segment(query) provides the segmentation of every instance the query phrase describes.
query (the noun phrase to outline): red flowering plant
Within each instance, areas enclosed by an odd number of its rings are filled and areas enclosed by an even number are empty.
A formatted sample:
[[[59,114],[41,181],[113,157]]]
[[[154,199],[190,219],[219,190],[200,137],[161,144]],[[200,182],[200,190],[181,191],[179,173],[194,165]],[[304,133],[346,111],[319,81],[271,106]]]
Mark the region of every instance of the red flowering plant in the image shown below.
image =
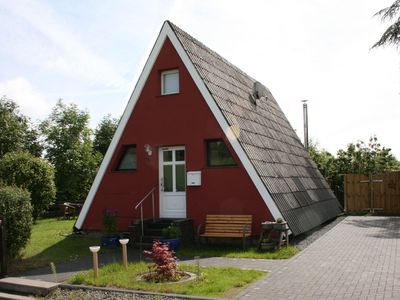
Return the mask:
[[[151,280],[156,282],[175,281],[179,280],[179,273],[177,269],[177,259],[174,255],[174,252],[170,250],[168,246],[158,241],[154,241],[152,247],[151,251],[144,250],[144,254],[150,256],[154,264],[149,267],[150,272],[143,277],[147,280]]]

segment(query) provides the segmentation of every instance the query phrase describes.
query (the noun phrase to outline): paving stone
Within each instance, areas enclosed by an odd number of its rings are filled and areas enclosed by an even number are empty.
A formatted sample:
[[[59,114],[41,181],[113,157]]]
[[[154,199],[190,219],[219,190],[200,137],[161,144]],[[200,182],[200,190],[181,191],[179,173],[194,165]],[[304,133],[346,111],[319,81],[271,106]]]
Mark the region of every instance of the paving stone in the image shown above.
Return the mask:
[[[297,255],[291,259],[279,271],[274,271],[268,276],[254,284],[248,289],[242,292],[237,298],[265,299],[265,294],[272,294],[274,299],[287,299],[287,295],[297,295],[298,299],[385,299],[389,298],[400,299],[400,268],[398,268],[400,261],[400,243],[396,242],[400,239],[400,217],[351,216],[346,218],[322,236],[316,234],[319,238]],[[264,295],[254,294],[255,288],[263,291]],[[393,289],[396,282],[396,290]]]

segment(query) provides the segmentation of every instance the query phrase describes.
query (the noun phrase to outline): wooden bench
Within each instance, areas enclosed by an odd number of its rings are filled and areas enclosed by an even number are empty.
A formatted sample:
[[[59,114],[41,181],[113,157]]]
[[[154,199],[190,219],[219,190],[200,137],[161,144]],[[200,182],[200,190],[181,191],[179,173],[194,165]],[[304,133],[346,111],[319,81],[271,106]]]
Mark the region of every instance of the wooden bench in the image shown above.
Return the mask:
[[[243,249],[246,245],[246,238],[252,236],[252,215],[206,215],[205,229],[204,233],[200,234],[201,226],[200,224],[197,232],[199,237],[212,238],[243,238]]]

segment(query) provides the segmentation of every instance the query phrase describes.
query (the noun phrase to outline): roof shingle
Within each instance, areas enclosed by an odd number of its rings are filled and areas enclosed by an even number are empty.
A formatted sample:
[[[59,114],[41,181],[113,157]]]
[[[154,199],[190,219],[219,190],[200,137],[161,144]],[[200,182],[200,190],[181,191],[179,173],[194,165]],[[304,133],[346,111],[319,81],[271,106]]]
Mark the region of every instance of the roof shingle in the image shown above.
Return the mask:
[[[262,98],[255,104],[250,100],[255,80],[213,51],[175,25],[170,23],[172,28],[213,98],[230,126],[234,125],[240,128],[238,140],[283,216],[287,220],[292,233],[296,235],[303,233],[338,215],[341,211],[340,205],[333,193],[313,162],[270,91],[266,88],[266,98]]]

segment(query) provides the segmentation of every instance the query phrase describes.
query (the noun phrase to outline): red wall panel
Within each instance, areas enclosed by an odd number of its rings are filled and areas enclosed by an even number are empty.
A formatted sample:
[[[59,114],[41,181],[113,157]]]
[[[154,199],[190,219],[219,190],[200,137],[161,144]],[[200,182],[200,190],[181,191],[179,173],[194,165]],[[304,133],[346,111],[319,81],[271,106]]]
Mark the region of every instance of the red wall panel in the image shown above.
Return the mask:
[[[198,187],[187,187],[186,195],[187,201],[187,216],[194,220],[195,225],[204,221],[206,214],[253,214],[253,233],[259,232],[261,222],[265,220],[272,220],[272,216],[244,168],[232,149],[223,132],[168,38],[164,44],[146,82],[109,165],[99,187],[83,225],[84,230],[102,230],[102,216],[105,209],[117,210],[119,230],[124,230],[134,218],[138,218],[140,213],[133,208],[140,200],[158,181],[158,147],[180,145],[184,145],[186,150],[186,171],[202,171],[202,185]],[[206,158],[205,139],[223,138],[237,163],[237,167],[223,167],[213,168],[207,167]],[[179,68],[180,80],[180,94],[161,96],[160,71]],[[133,144],[137,145],[137,171],[116,172],[115,168],[122,150],[122,145]],[[151,199],[147,199],[145,207],[145,217],[151,217]],[[144,150],[145,143],[151,145],[153,149],[153,154],[149,159]],[[159,212],[157,188],[156,199],[156,216]]]

